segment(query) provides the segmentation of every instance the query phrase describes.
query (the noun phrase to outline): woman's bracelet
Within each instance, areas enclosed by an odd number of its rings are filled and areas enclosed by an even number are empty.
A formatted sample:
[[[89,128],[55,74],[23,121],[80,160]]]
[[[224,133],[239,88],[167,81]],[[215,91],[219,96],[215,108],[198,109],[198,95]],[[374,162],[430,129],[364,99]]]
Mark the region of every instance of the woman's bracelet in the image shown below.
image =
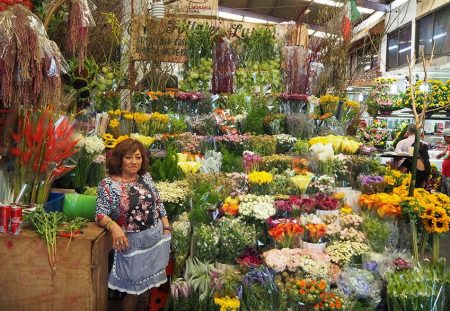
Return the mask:
[[[169,225],[167,226],[163,226],[163,230],[165,230],[172,231],[172,227]]]
[[[106,228],[108,232],[110,228],[110,226],[113,222],[114,224],[115,222],[115,221],[111,219],[106,223],[105,229]]]

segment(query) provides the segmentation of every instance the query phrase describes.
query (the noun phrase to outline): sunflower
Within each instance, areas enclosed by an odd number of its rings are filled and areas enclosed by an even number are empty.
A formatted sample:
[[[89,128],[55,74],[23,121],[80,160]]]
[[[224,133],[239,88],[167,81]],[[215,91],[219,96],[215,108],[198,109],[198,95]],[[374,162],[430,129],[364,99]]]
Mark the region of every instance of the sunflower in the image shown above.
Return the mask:
[[[433,217],[434,215],[434,207],[430,205],[426,205],[424,213],[421,216],[421,218],[426,219],[435,218]]]
[[[444,219],[448,217],[447,214],[446,210],[444,208],[437,206],[434,209],[434,218],[439,219]]]
[[[448,231],[449,229],[449,220],[446,216],[446,218],[440,219],[436,219],[435,222],[433,229],[433,232],[436,233],[444,233]]]
[[[423,219],[422,223],[423,225],[425,230],[429,233],[434,233],[435,219],[433,218],[426,218],[428,219]]]

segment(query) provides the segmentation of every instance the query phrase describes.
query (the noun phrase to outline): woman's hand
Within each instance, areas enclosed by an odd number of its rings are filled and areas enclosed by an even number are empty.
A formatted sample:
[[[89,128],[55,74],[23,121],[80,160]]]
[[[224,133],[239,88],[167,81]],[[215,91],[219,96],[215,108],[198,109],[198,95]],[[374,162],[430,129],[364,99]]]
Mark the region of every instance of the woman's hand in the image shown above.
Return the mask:
[[[110,231],[112,235],[113,248],[117,250],[118,251],[122,251],[126,250],[129,246],[127,237],[125,233],[121,227],[115,223],[111,226]]]

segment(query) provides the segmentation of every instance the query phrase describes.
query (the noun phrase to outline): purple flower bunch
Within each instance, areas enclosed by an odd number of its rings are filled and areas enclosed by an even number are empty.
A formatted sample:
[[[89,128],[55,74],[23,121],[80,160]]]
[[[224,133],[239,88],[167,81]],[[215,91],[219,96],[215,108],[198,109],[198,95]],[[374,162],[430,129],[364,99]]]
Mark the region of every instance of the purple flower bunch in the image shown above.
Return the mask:
[[[260,162],[262,161],[262,157],[254,152],[248,151],[247,150],[243,152],[244,170],[247,172],[258,171]]]
[[[308,101],[308,96],[303,94],[293,94],[284,93],[280,94],[280,99],[284,101]]]
[[[271,287],[276,288],[274,282],[274,273],[267,268],[268,267],[262,267],[264,268],[259,268],[251,271],[246,274],[243,279],[243,284],[245,285],[258,284],[263,285],[267,285]]]
[[[177,97],[178,100],[189,101],[198,101],[204,98],[203,94],[200,92],[180,92],[182,91],[178,92],[176,97]]]
[[[383,192],[385,188],[384,176],[375,175],[360,175],[358,179],[361,185],[361,191],[365,194],[373,194],[381,192]]]

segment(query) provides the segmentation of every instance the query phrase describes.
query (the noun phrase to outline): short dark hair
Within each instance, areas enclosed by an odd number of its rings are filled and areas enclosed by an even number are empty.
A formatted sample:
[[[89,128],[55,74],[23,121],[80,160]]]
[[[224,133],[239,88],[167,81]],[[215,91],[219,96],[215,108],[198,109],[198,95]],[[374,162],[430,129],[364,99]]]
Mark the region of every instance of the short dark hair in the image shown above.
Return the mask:
[[[141,168],[138,172],[139,175],[143,175],[147,172],[149,164],[149,160],[144,147],[142,143],[137,140],[129,138],[118,143],[112,150],[111,156],[107,158],[107,168],[110,175],[120,175],[122,172],[122,162],[125,155],[130,152],[134,152],[138,149],[141,153],[142,159],[142,163]]]
[[[412,124],[409,124],[407,128],[407,132],[411,134],[415,134],[417,129],[415,124],[414,123],[410,123]]]

